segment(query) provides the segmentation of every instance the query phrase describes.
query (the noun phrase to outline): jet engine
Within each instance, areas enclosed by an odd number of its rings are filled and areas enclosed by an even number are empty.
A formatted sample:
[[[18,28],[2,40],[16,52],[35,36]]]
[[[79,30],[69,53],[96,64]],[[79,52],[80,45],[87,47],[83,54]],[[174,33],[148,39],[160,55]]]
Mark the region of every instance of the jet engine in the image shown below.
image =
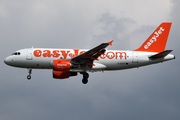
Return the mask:
[[[66,60],[54,60],[53,63],[53,70],[58,71],[69,71],[70,69],[71,64],[70,61]]]
[[[53,71],[53,78],[59,79],[63,79],[68,78],[71,76],[77,76],[77,72],[63,71]]]
[[[71,65],[71,61],[67,60],[54,60],[51,64],[53,67],[53,78],[59,79],[63,79],[68,78],[71,76],[76,76],[77,74],[77,72],[70,72],[70,68],[73,67]]]

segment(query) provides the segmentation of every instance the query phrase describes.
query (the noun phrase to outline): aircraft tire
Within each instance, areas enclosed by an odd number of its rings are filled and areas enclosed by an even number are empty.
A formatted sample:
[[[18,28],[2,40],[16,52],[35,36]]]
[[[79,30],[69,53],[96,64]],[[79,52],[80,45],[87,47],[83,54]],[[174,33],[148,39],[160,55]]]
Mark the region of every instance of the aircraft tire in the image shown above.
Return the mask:
[[[87,78],[83,78],[82,81],[83,84],[87,84],[88,83],[88,79]]]
[[[28,74],[27,79],[30,80],[31,78],[30,74],[29,76]]]
[[[83,78],[89,78],[89,74],[86,72],[84,73],[83,74]]]

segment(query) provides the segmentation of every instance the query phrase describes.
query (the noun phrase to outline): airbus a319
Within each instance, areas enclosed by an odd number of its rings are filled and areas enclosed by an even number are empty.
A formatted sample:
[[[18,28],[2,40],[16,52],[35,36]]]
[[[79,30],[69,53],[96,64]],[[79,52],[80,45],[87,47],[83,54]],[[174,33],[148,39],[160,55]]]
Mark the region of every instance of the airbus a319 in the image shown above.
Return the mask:
[[[106,50],[106,46],[112,45],[112,41],[105,43],[103,43],[89,50],[85,49],[64,49],[56,48],[58,49],[50,48],[30,48],[18,50],[11,55],[7,57],[4,61],[6,64],[14,67],[27,68],[30,74],[27,77],[30,81],[31,77],[32,69],[52,69],[53,73],[53,78],[58,79],[63,79],[78,75],[78,73],[83,75],[82,83],[86,84],[88,81],[89,75],[87,72],[103,71],[114,70],[118,70],[134,68],[153,64],[175,59],[175,55],[169,54],[172,50],[165,50],[166,44],[172,23],[168,22],[165,22],[160,25],[142,45],[141,47],[137,49],[132,51],[120,50]]]

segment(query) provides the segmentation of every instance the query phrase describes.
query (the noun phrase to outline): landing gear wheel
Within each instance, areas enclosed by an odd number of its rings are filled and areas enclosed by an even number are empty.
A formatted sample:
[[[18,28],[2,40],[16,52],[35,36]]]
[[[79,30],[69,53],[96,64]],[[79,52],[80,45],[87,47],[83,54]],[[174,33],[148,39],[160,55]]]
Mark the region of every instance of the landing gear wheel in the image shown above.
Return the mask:
[[[83,78],[89,78],[89,74],[85,72],[84,74],[83,72]]]
[[[32,69],[30,68],[28,68],[28,71],[29,75],[27,77],[28,80],[32,79],[31,78]]]
[[[28,74],[27,79],[30,80],[31,78],[30,74],[29,76]]]
[[[83,84],[87,84],[88,83],[88,79],[87,78],[83,78],[82,81]]]
[[[89,83],[88,82],[89,74],[86,72],[84,72],[83,75],[82,83],[85,84]]]

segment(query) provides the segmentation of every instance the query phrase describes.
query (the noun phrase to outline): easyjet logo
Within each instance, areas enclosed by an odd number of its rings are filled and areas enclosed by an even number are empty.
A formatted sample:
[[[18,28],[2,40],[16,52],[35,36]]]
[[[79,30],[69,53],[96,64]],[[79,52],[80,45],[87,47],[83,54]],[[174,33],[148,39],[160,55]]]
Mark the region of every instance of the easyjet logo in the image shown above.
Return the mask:
[[[68,57],[72,58],[81,54],[87,51],[81,51],[78,49],[74,49],[72,53],[72,51],[60,50],[52,50],[54,51],[46,50],[35,50],[33,53],[34,56],[37,57],[50,57],[62,59],[66,59]],[[109,51],[99,56],[99,58],[104,59],[106,58],[111,59],[115,59],[113,58],[117,59],[119,58],[122,59],[127,59],[127,53],[125,52],[113,52]]]
[[[161,35],[159,34],[163,34],[162,33],[165,29],[162,28],[164,27],[160,27],[160,29],[154,32],[154,35],[152,37],[147,43],[144,47],[146,49],[148,49],[153,43],[157,41],[159,36]]]
[[[57,66],[67,66],[67,64],[57,64]]]

